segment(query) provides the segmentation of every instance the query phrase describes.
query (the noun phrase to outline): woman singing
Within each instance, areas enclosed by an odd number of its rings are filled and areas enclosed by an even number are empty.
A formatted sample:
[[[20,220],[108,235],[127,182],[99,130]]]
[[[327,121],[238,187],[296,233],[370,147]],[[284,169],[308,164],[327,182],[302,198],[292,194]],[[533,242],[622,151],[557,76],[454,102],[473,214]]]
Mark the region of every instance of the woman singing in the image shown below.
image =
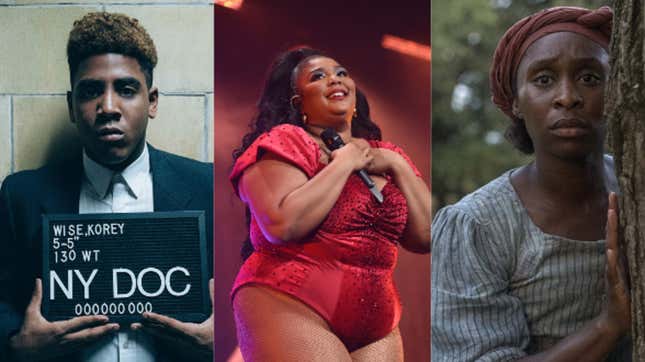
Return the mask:
[[[244,137],[241,147],[234,152],[235,163],[230,178],[239,196],[250,209],[250,235],[253,251],[240,270],[232,292],[238,338],[245,361],[399,361],[403,359],[402,344],[398,329],[402,308],[391,276],[396,262],[398,244],[414,252],[428,253],[430,246],[430,194],[418,171],[401,149],[390,143],[380,141],[380,129],[370,118],[367,101],[357,88],[348,71],[336,61],[315,50],[302,48],[283,53],[272,66],[261,97],[252,131]],[[330,127],[346,145],[332,150],[321,140],[321,133]],[[355,172],[364,169],[384,198],[381,203]]]
[[[504,361],[508,360],[553,361],[572,361],[629,360],[629,340],[624,338],[630,327],[629,293],[618,254],[616,207],[617,186],[611,158],[603,154],[606,124],[603,115],[603,91],[609,72],[608,50],[612,13],[608,6],[593,11],[575,7],[557,7],[541,11],[517,22],[507,31],[498,44],[490,73],[493,101],[512,120],[506,136],[521,152],[534,155],[534,160],[527,165],[508,171],[460,201],[439,211],[433,222],[432,289],[432,345],[433,361]]]

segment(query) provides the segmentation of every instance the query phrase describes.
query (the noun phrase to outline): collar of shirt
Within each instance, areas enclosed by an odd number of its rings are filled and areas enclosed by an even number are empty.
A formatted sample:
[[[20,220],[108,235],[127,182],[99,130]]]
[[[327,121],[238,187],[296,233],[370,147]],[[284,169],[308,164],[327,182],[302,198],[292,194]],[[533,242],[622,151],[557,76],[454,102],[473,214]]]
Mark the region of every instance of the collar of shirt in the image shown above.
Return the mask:
[[[141,182],[142,176],[150,173],[150,165],[148,148],[146,144],[140,156],[133,162],[120,172],[123,178],[127,190],[135,199],[144,193],[145,182]],[[83,165],[84,173],[86,177],[97,196],[101,199],[105,198],[110,188],[110,184],[115,172],[89,158],[85,150],[83,150]]]

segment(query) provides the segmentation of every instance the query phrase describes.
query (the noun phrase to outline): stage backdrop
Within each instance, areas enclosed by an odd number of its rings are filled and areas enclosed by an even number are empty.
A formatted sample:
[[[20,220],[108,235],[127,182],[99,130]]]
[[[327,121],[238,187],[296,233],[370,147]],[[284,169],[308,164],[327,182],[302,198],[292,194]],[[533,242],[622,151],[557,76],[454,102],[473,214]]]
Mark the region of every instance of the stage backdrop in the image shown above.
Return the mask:
[[[430,45],[430,2],[426,0],[407,1],[402,7],[390,1],[357,0],[353,1],[329,0],[315,5],[311,2],[280,0],[273,1],[247,0],[238,12],[215,5],[215,283],[216,287],[215,306],[215,361],[225,361],[237,344],[229,292],[241,262],[239,250],[246,233],[243,204],[235,197],[227,176],[232,164],[231,153],[240,143],[252,116],[269,66],[278,53],[296,45],[306,45],[323,50],[344,65],[369,99],[373,117],[382,129],[384,138],[403,147],[421,171],[425,180],[430,184],[430,138],[430,62],[385,49],[381,45],[382,36],[389,34]],[[430,257],[410,253],[401,249],[395,277],[404,308],[400,325],[407,361],[430,361]]]

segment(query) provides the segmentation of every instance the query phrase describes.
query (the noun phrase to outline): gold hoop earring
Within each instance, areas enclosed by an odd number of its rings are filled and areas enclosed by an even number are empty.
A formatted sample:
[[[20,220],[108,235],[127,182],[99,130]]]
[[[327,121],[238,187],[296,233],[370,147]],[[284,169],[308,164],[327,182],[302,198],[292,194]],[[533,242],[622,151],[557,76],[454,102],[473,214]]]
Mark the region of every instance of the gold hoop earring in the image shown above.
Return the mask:
[[[353,112],[353,118],[357,118],[357,111],[356,107],[354,107]]]
[[[294,101],[299,98],[301,97],[299,95],[295,95],[290,98],[290,104],[293,109],[297,109],[296,105]]]

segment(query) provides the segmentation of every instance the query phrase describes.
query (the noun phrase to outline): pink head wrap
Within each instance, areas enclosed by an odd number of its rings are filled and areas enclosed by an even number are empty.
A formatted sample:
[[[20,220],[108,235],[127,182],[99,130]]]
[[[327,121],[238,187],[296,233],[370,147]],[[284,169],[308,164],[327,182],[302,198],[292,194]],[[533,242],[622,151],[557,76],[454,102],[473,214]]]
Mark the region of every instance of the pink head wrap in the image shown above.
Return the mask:
[[[492,101],[507,115],[513,120],[518,121],[512,112],[512,107],[514,96],[513,92],[517,69],[525,52],[531,44],[543,36],[557,32],[572,32],[582,35],[599,44],[604,48],[608,50],[613,14],[611,8],[604,6],[596,10],[592,10],[576,7],[555,7],[543,10],[522,19],[509,28],[500,40],[496,48],[490,72],[490,87],[492,95]]]

